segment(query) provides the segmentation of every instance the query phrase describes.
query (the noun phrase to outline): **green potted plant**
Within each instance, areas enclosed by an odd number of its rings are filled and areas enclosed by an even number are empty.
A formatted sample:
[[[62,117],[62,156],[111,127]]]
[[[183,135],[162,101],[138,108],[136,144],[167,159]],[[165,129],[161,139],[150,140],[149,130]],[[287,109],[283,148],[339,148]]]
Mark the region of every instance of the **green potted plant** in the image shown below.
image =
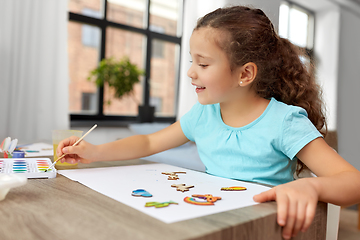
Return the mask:
[[[94,81],[98,87],[102,87],[106,83],[108,84],[110,89],[114,89],[114,97],[120,99],[124,96],[128,95],[133,97],[134,101],[139,105],[138,101],[136,99],[133,94],[134,86],[136,83],[140,82],[140,77],[146,74],[144,71],[139,69],[135,64],[132,64],[127,56],[118,61],[113,58],[103,59],[97,67],[90,72],[88,79],[90,81]],[[140,122],[149,122],[153,121],[154,111],[154,107],[148,106],[139,106],[139,114]],[[108,100],[103,102],[111,105],[111,100]],[[144,116],[144,111],[146,112]]]

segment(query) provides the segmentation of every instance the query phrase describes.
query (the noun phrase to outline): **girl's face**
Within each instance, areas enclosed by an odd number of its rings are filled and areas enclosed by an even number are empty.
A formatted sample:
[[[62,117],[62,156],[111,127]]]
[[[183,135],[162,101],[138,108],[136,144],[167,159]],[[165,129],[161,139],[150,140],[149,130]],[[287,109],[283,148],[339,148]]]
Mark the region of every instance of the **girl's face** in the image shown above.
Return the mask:
[[[198,96],[198,100],[202,105],[226,102],[233,100],[239,95],[239,83],[237,71],[231,71],[229,61],[224,51],[223,52],[215,42],[214,37],[221,37],[221,32],[215,29],[209,28],[201,28],[194,31],[190,39],[190,52],[192,59],[192,64],[187,74],[192,79],[192,83],[196,88],[196,92]]]

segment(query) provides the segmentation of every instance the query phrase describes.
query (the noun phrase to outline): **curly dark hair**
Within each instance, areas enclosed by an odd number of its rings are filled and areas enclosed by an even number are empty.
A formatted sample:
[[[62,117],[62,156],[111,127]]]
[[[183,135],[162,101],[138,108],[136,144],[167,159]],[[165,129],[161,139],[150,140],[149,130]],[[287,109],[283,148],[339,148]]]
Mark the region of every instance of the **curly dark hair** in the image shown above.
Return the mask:
[[[194,31],[200,28],[209,27],[222,32],[221,37],[215,37],[216,44],[227,54],[230,64],[231,70],[250,62],[256,63],[258,69],[258,73],[251,87],[262,97],[268,99],[272,97],[287,104],[302,107],[307,111],[309,119],[325,138],[327,130],[321,87],[316,83],[312,70],[307,68],[299,57],[305,55],[301,50],[286,39],[279,37],[275,31],[272,23],[262,10],[243,6],[231,6],[233,7],[220,8],[210,13],[199,19]],[[303,163],[299,163],[301,169],[304,167]]]

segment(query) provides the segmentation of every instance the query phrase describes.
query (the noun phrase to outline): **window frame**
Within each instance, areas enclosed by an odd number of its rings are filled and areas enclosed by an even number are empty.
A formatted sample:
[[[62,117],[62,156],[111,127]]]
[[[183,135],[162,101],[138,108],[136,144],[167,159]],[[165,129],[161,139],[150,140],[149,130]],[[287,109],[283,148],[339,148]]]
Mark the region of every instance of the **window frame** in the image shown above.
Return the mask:
[[[315,23],[316,19],[315,12],[303,6],[292,1],[285,0],[281,2],[281,4],[285,3],[288,5],[289,9],[293,8],[297,8],[300,9],[310,15],[311,15],[311,19],[308,20],[312,21],[312,27],[309,32],[309,29],[307,38],[311,37],[312,39],[311,48],[308,48],[308,43],[306,47],[301,47],[295,44],[294,45],[300,48],[305,53],[306,53],[310,60],[311,64],[314,64],[315,58],[314,52],[315,38]],[[289,21],[289,17],[288,15],[288,19]],[[288,29],[289,31],[289,27],[288,25]],[[289,38],[287,37],[286,37],[287,39]],[[313,71],[313,69],[310,70]]]
[[[150,30],[150,8],[151,0],[146,0],[146,9],[145,16],[147,24],[146,23],[146,28],[140,28],[120,23],[109,21],[107,19],[107,8],[108,4],[107,0],[102,0],[103,18],[98,18],[92,17],[69,11],[69,21],[96,26],[101,29],[100,49],[98,62],[105,58],[106,38],[106,28],[111,27],[136,33],[140,33],[146,37],[145,65],[145,69],[143,98],[143,102],[142,106],[150,106],[150,85],[152,48],[152,40],[160,40],[172,43],[178,44],[179,48],[179,52],[181,52],[181,37],[164,34],[156,32]],[[70,114],[70,121],[72,126],[77,125],[77,126],[88,125],[98,122],[102,122],[102,124],[110,126],[115,125],[127,125],[130,123],[140,122],[138,116],[112,115],[105,115],[103,106],[104,96],[104,87],[100,87],[98,90],[98,105],[97,114],[88,115],[86,114]],[[176,121],[176,110],[178,106],[177,91],[175,95],[175,112],[173,117],[155,117],[153,122],[161,122],[172,123]],[[182,0],[180,12],[179,26],[182,30],[183,16],[183,11],[185,0]],[[180,75],[179,70],[176,73],[176,88],[179,89],[179,83]],[[180,54],[177,60],[178,64],[178,69],[180,69]]]

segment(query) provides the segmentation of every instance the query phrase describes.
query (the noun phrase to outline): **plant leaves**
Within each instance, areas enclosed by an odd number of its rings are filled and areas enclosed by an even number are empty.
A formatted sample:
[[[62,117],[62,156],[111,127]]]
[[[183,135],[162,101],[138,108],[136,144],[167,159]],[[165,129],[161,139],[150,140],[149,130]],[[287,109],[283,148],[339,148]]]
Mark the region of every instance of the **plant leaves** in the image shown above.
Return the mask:
[[[121,99],[125,95],[132,93],[135,84],[141,81],[139,79],[142,75],[146,75],[144,71],[139,69],[136,64],[132,64],[127,56],[118,61],[113,58],[104,59],[99,63],[98,67],[92,70],[89,75],[88,80],[94,82],[98,87],[102,87],[106,83],[112,88],[115,90],[114,97]]]

